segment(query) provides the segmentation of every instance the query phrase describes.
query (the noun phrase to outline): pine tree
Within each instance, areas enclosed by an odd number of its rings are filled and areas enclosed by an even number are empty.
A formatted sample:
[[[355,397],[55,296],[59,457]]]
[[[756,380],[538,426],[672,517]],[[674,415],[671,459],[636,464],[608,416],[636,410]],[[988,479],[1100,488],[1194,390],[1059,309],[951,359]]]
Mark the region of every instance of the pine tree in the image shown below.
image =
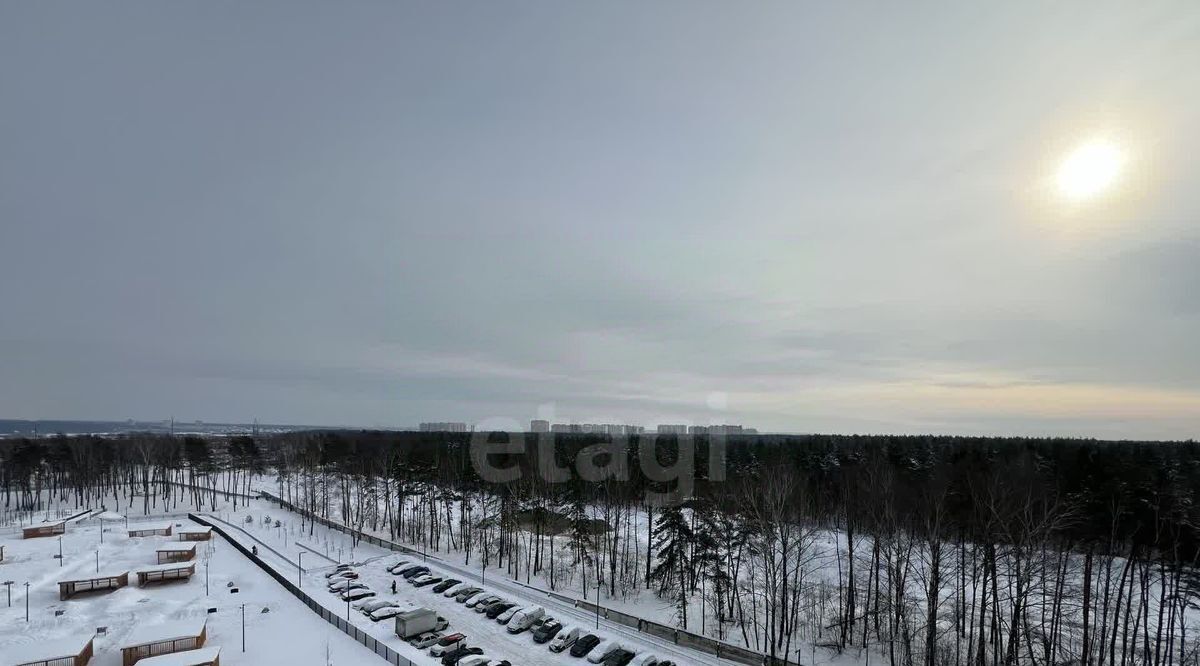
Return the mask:
[[[689,582],[692,564],[690,555],[694,539],[693,531],[680,505],[663,508],[656,521],[653,535],[658,562],[651,574],[651,579],[659,583],[659,597],[666,595],[669,591],[674,593],[678,619],[682,628],[687,629],[687,609]]]

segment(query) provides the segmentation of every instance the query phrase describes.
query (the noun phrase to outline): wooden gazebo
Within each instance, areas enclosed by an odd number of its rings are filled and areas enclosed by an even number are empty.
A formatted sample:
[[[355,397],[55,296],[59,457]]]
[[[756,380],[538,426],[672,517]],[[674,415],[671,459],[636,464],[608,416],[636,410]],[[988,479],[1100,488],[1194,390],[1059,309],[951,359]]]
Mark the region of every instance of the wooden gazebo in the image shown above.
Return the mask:
[[[128,529],[128,536],[132,538],[136,537],[159,536],[172,536],[172,523],[132,527]]]
[[[9,666],[86,666],[93,656],[95,632],[90,630],[75,635],[52,639],[39,639],[32,644],[15,646],[5,648],[3,665]]]
[[[138,662],[145,666],[219,666],[220,646],[212,646],[191,650],[148,658]]]
[[[23,528],[22,533],[24,539],[55,536],[65,534],[65,521],[58,521],[28,526]]]
[[[156,551],[159,564],[171,562],[183,562],[195,559],[195,544],[184,545],[182,544],[168,544],[159,547]]]
[[[194,650],[203,647],[206,640],[206,618],[202,617],[156,625],[142,626],[137,627],[121,649],[123,666],[130,666],[142,659]]]
[[[180,541],[206,541],[211,539],[212,531],[212,527],[181,527],[175,531],[178,536]]]
[[[195,572],[195,562],[188,562],[184,563],[170,563],[143,568],[135,571],[138,586],[143,587],[149,583],[164,582],[175,580],[188,580]]]
[[[68,600],[71,596],[80,593],[120,589],[128,584],[128,571],[119,572],[98,573],[75,579],[59,581],[60,600]]]

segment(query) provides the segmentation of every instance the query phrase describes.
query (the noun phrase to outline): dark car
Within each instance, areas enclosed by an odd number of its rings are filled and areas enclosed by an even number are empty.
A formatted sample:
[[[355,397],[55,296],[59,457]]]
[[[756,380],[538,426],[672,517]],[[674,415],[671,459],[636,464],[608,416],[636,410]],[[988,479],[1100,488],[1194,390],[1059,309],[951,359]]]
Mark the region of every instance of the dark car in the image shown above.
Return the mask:
[[[577,640],[575,644],[571,647],[570,652],[571,656],[576,657],[582,657],[586,655],[601,642],[600,637],[594,634],[588,634]]]
[[[609,654],[602,662],[604,666],[626,666],[635,656],[635,652],[619,648]]]
[[[480,655],[484,653],[481,647],[471,647],[463,646],[452,651],[443,656],[441,662],[445,666],[454,666],[463,658],[470,655]]]
[[[418,582],[414,582],[414,586],[418,588],[428,586],[443,581],[440,577],[434,576],[428,579]]]
[[[449,589],[449,588],[462,582],[462,581],[455,579],[447,579],[442,581],[433,587],[434,592],[442,593]]]
[[[400,575],[407,580],[411,580],[417,576],[429,573],[430,569],[424,566],[419,566],[414,568],[403,570]]]
[[[532,636],[534,641],[539,644],[545,643],[553,638],[562,628],[562,624],[555,619],[549,619],[533,630]]]
[[[500,615],[511,608],[516,605],[515,603],[501,600],[489,605],[485,613],[488,618],[495,620]]]

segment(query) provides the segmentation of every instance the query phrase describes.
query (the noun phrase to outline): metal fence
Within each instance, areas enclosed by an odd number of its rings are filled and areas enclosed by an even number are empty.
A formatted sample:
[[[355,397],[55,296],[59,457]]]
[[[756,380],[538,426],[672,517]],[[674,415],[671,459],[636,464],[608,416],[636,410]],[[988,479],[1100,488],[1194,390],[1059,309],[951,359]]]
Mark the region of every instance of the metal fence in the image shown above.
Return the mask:
[[[721,641],[604,607],[599,605],[599,615],[611,621],[661,639],[669,640],[678,645],[713,655],[719,658],[753,666],[800,666],[800,664]],[[315,515],[265,491],[261,491],[262,497],[323,526],[353,536],[361,541],[386,549],[420,555],[419,551],[400,544],[369,535],[344,525]],[[550,597],[593,613],[597,613],[597,605],[588,601],[566,596],[553,592],[544,592]]]
[[[190,519],[202,525],[210,527],[277,582],[319,616],[391,664],[398,666],[415,666],[412,662],[378,639],[363,631],[321,604],[310,596],[282,574],[269,566],[256,556],[247,547],[227,533],[223,527],[195,514],[189,514]]]

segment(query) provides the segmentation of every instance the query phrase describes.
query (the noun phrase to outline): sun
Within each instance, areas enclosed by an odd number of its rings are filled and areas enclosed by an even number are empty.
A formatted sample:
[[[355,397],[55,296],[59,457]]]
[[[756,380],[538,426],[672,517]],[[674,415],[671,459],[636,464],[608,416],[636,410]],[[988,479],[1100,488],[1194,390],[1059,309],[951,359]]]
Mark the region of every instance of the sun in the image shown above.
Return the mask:
[[[1111,188],[1120,174],[1124,161],[1124,155],[1118,146],[1106,140],[1094,140],[1077,148],[1062,161],[1057,173],[1057,182],[1060,193],[1067,199],[1078,201],[1094,198]]]

